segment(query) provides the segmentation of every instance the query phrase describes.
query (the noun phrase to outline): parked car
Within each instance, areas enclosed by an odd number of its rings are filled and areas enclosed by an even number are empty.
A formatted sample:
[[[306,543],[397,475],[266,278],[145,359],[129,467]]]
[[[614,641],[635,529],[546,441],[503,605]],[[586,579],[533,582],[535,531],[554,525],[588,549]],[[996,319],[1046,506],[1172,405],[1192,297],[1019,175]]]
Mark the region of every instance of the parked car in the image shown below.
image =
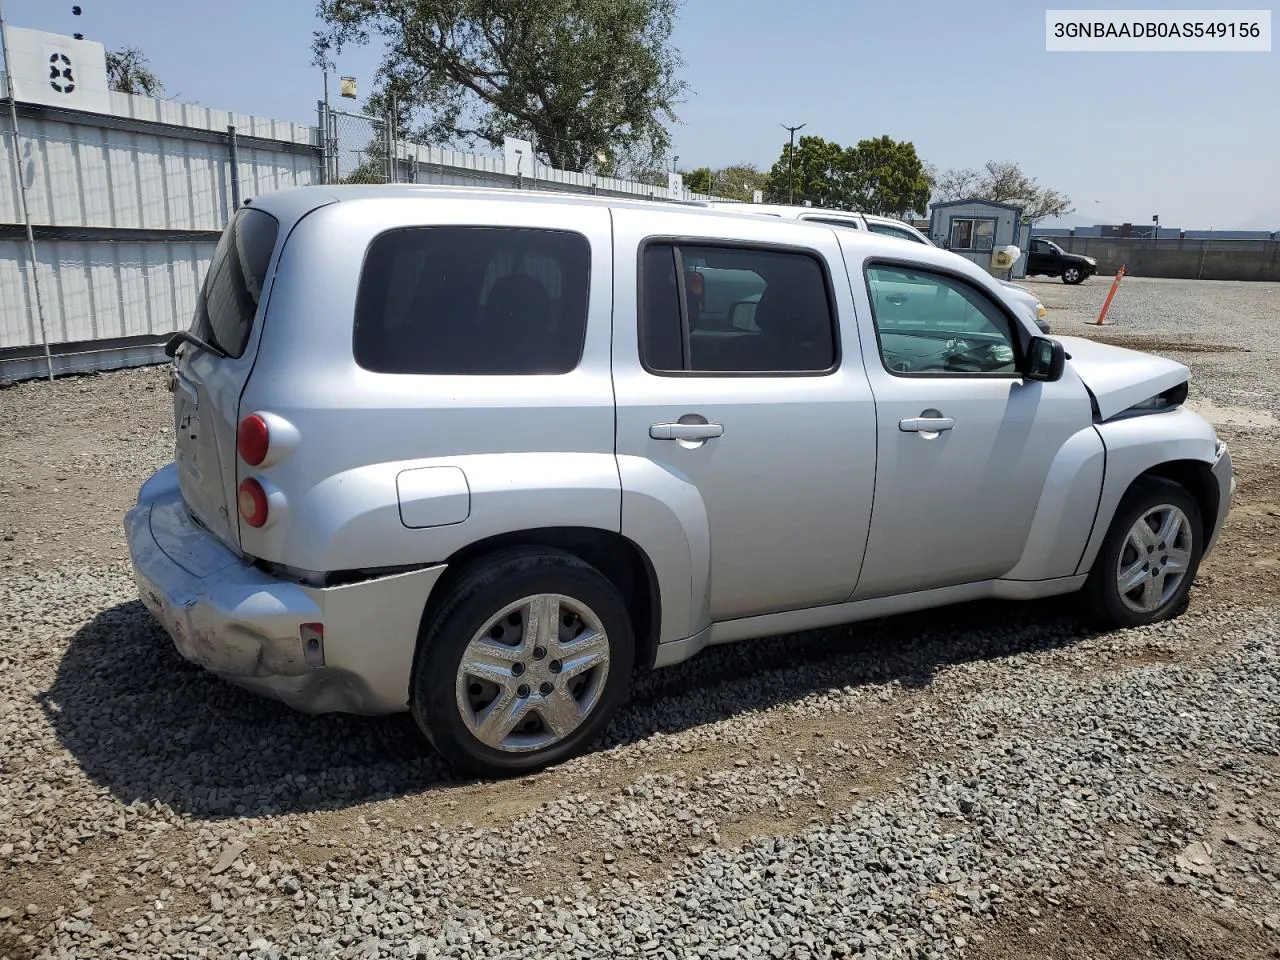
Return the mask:
[[[1027,264],[1027,276],[1040,275],[1061,277],[1064,284],[1079,284],[1087,277],[1094,275],[1097,270],[1097,259],[1090,257],[1066,252],[1054,242],[1041,238],[1033,238],[1030,243]]]
[[[1189,370],[1175,361],[1072,337],[1044,338],[987,272],[944,251],[860,231],[638,201],[474,188],[304,187],[261,196],[236,212],[213,254],[191,327],[171,339],[176,460],[147,479],[125,521],[139,594],[186,658],[233,682],[306,711],[408,712],[449,762],[483,776],[529,772],[586,750],[624,703],[633,670],[686,661],[707,646],[985,598],[1027,599],[1081,591],[1082,605],[1103,625],[1133,627],[1179,614],[1200,562],[1216,541],[1235,488],[1230,454],[1208,423],[1184,407]]]
[[[908,241],[936,247],[926,234],[909,224],[890,217],[857,212],[795,205],[771,204],[751,204],[741,201],[685,201],[702,206],[729,211],[733,210],[783,218],[822,223],[867,231]],[[997,281],[1013,292],[1014,299],[1021,302],[1031,313],[1033,320],[1043,333],[1051,332],[1046,309],[1040,299],[1029,288],[997,277]]]

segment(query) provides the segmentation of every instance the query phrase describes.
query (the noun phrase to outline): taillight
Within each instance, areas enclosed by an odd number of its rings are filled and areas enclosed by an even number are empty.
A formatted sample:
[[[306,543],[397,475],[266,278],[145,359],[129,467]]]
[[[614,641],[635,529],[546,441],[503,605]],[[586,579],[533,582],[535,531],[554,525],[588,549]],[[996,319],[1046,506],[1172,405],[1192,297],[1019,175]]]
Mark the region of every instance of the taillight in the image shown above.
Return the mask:
[[[258,466],[266,459],[270,443],[270,433],[266,421],[258,414],[250,414],[240,422],[237,433],[237,448],[240,456],[249,466]]]
[[[251,477],[241,482],[238,489],[238,505],[240,514],[246,523],[255,528],[261,527],[266,523],[268,515],[268,500],[266,492],[259,481]]]

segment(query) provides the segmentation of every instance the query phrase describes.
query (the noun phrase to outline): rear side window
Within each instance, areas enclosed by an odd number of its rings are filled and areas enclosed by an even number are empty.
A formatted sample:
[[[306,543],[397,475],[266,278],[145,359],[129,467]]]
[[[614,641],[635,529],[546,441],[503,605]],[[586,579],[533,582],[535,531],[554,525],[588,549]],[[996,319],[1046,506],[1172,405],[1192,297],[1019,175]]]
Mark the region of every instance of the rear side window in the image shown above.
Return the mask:
[[[800,251],[661,242],[646,244],[641,261],[640,348],[642,361],[651,371],[665,373],[734,373],[791,374],[825,372],[834,368],[838,356],[833,313],[825,270],[814,256]]]
[[[880,223],[869,222],[869,228],[871,232],[919,243],[924,243],[921,238],[907,230]]]
[[[267,268],[276,243],[279,225],[276,219],[260,210],[246,207],[238,211],[221,236],[198,297],[193,333],[233,357],[242,357],[248,341],[266,278]]]
[[[807,216],[802,218],[806,222],[820,223],[827,225],[844,227],[852,229],[863,229],[857,221],[849,219],[817,216]]]
[[[395,229],[377,236],[368,249],[357,295],[354,337],[355,360],[362,368],[381,373],[461,375],[542,375],[570,373],[581,361],[587,323],[590,247],[585,236],[567,231],[523,228],[442,226]]]

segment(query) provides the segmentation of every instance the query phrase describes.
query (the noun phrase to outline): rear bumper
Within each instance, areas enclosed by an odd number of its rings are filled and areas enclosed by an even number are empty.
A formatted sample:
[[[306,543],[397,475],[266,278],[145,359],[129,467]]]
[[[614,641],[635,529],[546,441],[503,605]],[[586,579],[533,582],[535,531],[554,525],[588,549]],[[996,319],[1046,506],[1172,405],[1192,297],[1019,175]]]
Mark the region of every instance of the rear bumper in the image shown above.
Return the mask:
[[[182,499],[173,464],[155,474],[141,489],[138,504],[125,515],[125,526],[141,600],[170,635],[181,656],[231,682],[306,712],[392,713],[407,709],[409,676],[419,624],[427,596],[445,567],[440,565],[338,587],[315,588],[274,578],[246,562],[192,519]],[[320,649],[303,650],[302,624],[324,624]]]

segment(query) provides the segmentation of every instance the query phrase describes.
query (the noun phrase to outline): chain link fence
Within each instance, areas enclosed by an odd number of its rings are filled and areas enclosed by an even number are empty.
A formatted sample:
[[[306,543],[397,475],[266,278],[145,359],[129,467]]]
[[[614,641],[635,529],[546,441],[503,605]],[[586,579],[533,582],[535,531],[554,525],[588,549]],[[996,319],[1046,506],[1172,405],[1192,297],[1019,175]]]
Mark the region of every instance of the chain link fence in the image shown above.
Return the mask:
[[[392,182],[390,125],[385,118],[321,108],[327,117],[326,172],[326,181],[330,183],[353,183],[374,184]]]

